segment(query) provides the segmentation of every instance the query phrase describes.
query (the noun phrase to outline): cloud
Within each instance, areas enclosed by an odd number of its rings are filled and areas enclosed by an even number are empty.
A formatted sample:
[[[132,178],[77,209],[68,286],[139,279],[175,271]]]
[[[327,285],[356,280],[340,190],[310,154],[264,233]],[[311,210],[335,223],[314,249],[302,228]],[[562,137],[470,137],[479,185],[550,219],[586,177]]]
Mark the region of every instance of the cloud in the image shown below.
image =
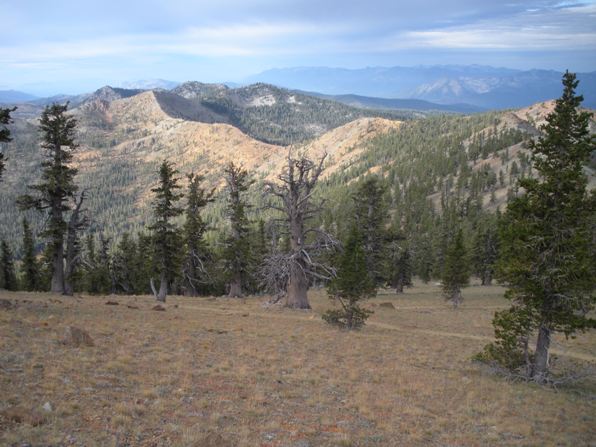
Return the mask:
[[[466,49],[488,49],[521,51],[532,50],[549,50],[580,49],[593,50],[596,46],[596,5],[574,5],[573,6],[544,9],[531,9],[505,19],[480,21],[467,25],[420,31],[410,31],[395,37],[394,41],[405,42],[408,47],[424,47]]]

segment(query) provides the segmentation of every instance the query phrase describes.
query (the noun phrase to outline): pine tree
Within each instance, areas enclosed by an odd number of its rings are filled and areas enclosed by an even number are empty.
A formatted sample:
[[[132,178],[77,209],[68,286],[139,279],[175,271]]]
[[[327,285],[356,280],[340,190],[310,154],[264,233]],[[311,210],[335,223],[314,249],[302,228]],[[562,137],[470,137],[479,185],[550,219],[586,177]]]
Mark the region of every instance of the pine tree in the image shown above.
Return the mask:
[[[396,294],[403,293],[404,287],[412,285],[412,268],[410,252],[408,248],[404,247],[396,251],[393,256],[393,271],[391,283],[392,287],[396,289]]]
[[[356,225],[353,224],[338,263],[336,277],[330,281],[328,288],[329,297],[340,305],[340,309],[327,310],[321,317],[327,322],[349,330],[361,328],[372,312],[361,307],[359,303],[364,299],[372,297],[376,294],[376,287],[375,283],[368,273],[366,263],[366,254],[364,248],[365,242]]]
[[[75,142],[75,135],[77,122],[75,118],[66,114],[68,103],[64,105],[54,104],[45,108],[40,119],[40,128],[42,135],[41,147],[45,150],[47,159],[42,162],[42,175],[41,182],[28,187],[38,193],[34,196],[26,195],[19,197],[19,205],[24,209],[34,209],[48,213],[46,228],[42,235],[48,239],[51,246],[51,266],[52,270],[51,289],[53,293],[64,293],[65,289],[64,278],[64,242],[67,225],[64,214],[71,209],[70,200],[75,198],[77,187],[73,180],[78,170],[70,166],[74,153],[78,146]]]
[[[596,209],[596,194],[587,192],[587,179],[582,168],[596,148],[596,140],[589,130],[590,113],[578,110],[583,98],[574,92],[578,84],[575,74],[566,72],[563,78],[564,93],[556,102],[555,109],[548,117],[538,140],[530,142],[531,161],[538,174],[535,178],[525,178],[518,183],[524,193],[509,202],[499,229],[502,245],[502,254],[497,268],[498,278],[509,286],[505,296],[513,302],[511,309],[495,316],[494,324],[497,341],[488,347],[488,351],[500,351],[500,358],[510,359],[524,357],[528,360],[527,374],[534,381],[542,383],[548,380],[550,341],[553,333],[561,332],[568,336],[596,325],[596,321],[587,314],[595,306],[596,251],[593,225]],[[536,345],[533,355],[526,352],[520,355],[519,346],[524,343],[505,343],[507,337],[526,340],[537,331]]]
[[[185,212],[186,219],[184,226],[185,259],[183,267],[183,283],[188,294],[192,296],[198,296],[201,290],[208,282],[208,274],[207,265],[210,260],[209,248],[205,240],[205,234],[208,228],[201,215],[205,206],[209,203],[213,201],[213,190],[207,192],[201,187],[204,177],[192,173],[188,175],[189,187]]]
[[[230,163],[224,170],[227,185],[228,199],[227,211],[231,229],[230,235],[226,238],[224,254],[225,265],[229,275],[228,296],[233,297],[239,297],[243,296],[245,285],[251,269],[251,261],[249,225],[246,215],[247,204],[244,196],[252,182],[248,176],[248,172],[240,166]]]
[[[134,286],[137,280],[137,273],[135,263],[136,259],[137,247],[135,241],[128,232],[124,232],[118,244],[112,257],[112,261],[114,282],[115,289],[126,294],[134,294]]]
[[[23,218],[22,222],[23,230],[23,252],[22,265],[21,269],[23,274],[23,286],[26,291],[32,291],[39,290],[39,266],[35,252],[35,242],[31,228],[27,219]]]
[[[481,280],[481,285],[486,286],[491,285],[496,267],[499,244],[497,228],[495,219],[489,217],[480,222],[476,231],[473,242],[472,262],[474,267],[474,272]]]
[[[449,244],[445,254],[445,264],[443,268],[442,282],[443,294],[446,300],[450,301],[455,309],[462,301],[461,289],[469,284],[469,268],[466,249],[464,244],[463,235],[463,231],[459,229]]]
[[[5,239],[0,242],[0,288],[11,291],[17,290],[17,282],[14,264],[13,253]]]
[[[16,108],[0,108],[0,143],[6,143],[12,141],[10,134],[10,130],[6,126],[12,122],[10,115]],[[2,176],[5,169],[5,162],[4,153],[0,150],[0,182],[2,180]],[[0,144],[0,149],[3,149],[2,148]]]
[[[179,270],[179,255],[180,239],[178,226],[172,221],[184,211],[176,204],[183,196],[176,191],[181,188],[179,184],[178,172],[171,162],[164,160],[159,169],[159,185],[151,190],[156,195],[153,206],[154,216],[154,222],[150,227],[153,236],[156,265],[160,280],[159,292],[155,288],[151,278],[152,289],[155,297],[158,301],[165,302],[169,286],[176,276]]]
[[[378,176],[369,176],[359,185],[352,197],[354,202],[354,217],[356,225],[358,225],[362,234],[366,259],[366,266],[370,277],[376,284],[383,283],[383,273],[385,269],[383,264],[386,257],[385,243],[386,239],[386,231],[385,227],[388,217],[388,208],[386,198],[387,189]]]

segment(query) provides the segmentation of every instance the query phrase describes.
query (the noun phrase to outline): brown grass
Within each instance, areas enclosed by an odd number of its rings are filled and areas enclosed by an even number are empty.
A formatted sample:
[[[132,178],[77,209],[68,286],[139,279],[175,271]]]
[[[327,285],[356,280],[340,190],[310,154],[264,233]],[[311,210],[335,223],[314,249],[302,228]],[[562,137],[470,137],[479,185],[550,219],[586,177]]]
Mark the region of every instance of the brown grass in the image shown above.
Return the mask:
[[[319,315],[330,305],[323,291],[311,291],[312,312],[262,309],[262,297],[245,300],[169,297],[166,312],[151,311],[154,301],[148,297],[108,297],[121,305],[106,306],[107,297],[58,297],[47,294],[0,293],[18,306],[0,312],[0,412],[15,407],[45,416],[42,425],[33,426],[26,417],[20,423],[0,416],[0,445],[35,445],[234,446],[386,446],[409,445],[474,446],[487,445],[590,445],[595,439],[595,385],[593,380],[558,390],[509,381],[493,376],[469,360],[492,336],[490,322],[494,311],[507,305],[499,287],[466,289],[464,306],[456,312],[441,300],[437,286],[416,286],[399,297],[385,291],[368,304],[375,312],[365,329],[356,333],[343,333],[325,325]],[[569,341],[558,338],[554,346],[561,363],[595,363],[596,346],[594,333]],[[85,329],[93,338],[96,346],[76,348],[59,342],[69,324]],[[41,406],[50,401],[54,411],[45,413]],[[396,309],[378,306],[384,302],[392,302]]]

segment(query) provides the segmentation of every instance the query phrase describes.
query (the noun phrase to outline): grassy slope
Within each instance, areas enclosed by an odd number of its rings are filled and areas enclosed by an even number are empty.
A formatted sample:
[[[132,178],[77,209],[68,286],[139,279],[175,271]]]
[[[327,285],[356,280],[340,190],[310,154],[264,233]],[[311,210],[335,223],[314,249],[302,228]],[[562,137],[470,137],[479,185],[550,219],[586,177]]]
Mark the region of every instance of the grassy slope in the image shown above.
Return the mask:
[[[39,427],[0,420],[0,445],[25,442],[36,444],[134,445],[303,446],[476,445],[588,445],[594,438],[596,407],[593,397],[596,383],[590,381],[557,391],[521,383],[512,383],[488,374],[469,360],[492,336],[490,322],[494,311],[506,305],[501,288],[470,287],[465,293],[466,301],[461,309],[453,312],[441,299],[438,287],[430,285],[411,288],[400,298],[386,291],[369,303],[376,312],[362,332],[348,334],[323,325],[319,315],[330,304],[322,291],[311,292],[313,312],[262,309],[262,297],[243,300],[169,297],[166,312],[150,311],[153,301],[150,297],[117,297],[120,306],[105,306],[106,297],[80,297],[72,299],[45,294],[1,293],[0,297],[18,302],[16,309],[0,310],[0,411],[15,405],[39,410],[47,400],[55,409]],[[595,363],[596,335],[589,334],[572,341],[555,340],[561,363]],[[95,341],[95,348],[73,348],[57,343],[68,324],[87,329]],[[396,306],[396,310],[377,306],[388,300]],[[131,310],[126,304],[139,306]]]

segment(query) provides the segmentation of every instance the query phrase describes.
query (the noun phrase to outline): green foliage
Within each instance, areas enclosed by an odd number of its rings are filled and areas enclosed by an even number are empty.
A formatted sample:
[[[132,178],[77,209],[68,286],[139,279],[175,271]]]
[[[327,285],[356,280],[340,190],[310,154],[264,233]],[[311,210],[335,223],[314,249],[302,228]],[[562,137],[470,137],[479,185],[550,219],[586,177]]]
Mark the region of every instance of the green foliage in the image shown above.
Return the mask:
[[[14,263],[13,254],[8,244],[4,239],[0,243],[0,289],[3,289],[13,291],[18,289],[16,274]]]
[[[227,186],[228,199],[227,214],[230,226],[230,233],[225,239],[223,256],[224,264],[230,286],[229,293],[235,296],[241,295],[251,272],[253,257],[251,252],[249,224],[246,214],[247,205],[246,194],[252,182],[247,171],[231,162],[224,170]]]
[[[473,239],[472,258],[472,262],[474,269],[474,273],[481,279],[482,285],[491,285],[496,267],[498,256],[499,244],[497,228],[497,219],[490,217],[482,220],[478,223],[477,229]]]
[[[170,284],[179,273],[181,240],[179,228],[174,219],[183,213],[183,209],[177,205],[183,195],[176,191],[181,188],[179,184],[178,172],[170,162],[164,160],[159,169],[159,183],[157,187],[150,189],[156,195],[153,204],[154,222],[149,228],[152,232],[154,247],[153,253],[155,257],[157,270],[164,279]]]
[[[184,235],[185,257],[183,267],[183,276],[182,280],[185,287],[186,292],[193,296],[197,296],[200,292],[204,291],[209,279],[207,264],[212,263],[213,258],[205,238],[205,234],[208,228],[201,214],[208,203],[213,201],[213,189],[209,193],[202,188],[201,184],[205,179],[201,176],[192,173],[187,176],[189,183],[185,213],[186,218],[183,229]]]
[[[443,294],[446,300],[451,300],[455,308],[458,306],[462,299],[461,294],[461,289],[469,284],[469,262],[466,248],[464,244],[463,231],[459,229],[450,243],[447,249],[445,257],[445,264],[443,270],[442,282]]]
[[[339,259],[336,277],[331,280],[328,286],[328,293],[330,298],[340,304],[341,308],[326,311],[321,317],[328,323],[350,330],[361,328],[372,312],[366,309],[361,308],[359,304],[362,300],[376,295],[376,285],[372,278],[367,274],[366,255],[364,248],[365,243],[359,229],[354,225],[349,235]]]
[[[482,352],[475,355],[474,359],[483,363],[487,363],[510,372],[527,375],[532,361],[532,357],[528,349],[529,337],[533,329],[533,319],[536,317],[529,313],[530,309],[514,305],[509,309],[496,312],[492,322],[495,330],[495,342],[487,344]]]
[[[34,237],[28,221],[25,217],[22,221],[23,231],[23,252],[21,269],[23,286],[24,290],[29,291],[39,290],[40,285],[39,270],[39,264],[36,257]]]
[[[386,240],[387,232],[385,227],[388,219],[387,186],[378,176],[367,176],[358,186],[352,196],[353,202],[354,224],[358,226],[361,233],[367,271],[370,278],[376,285],[385,281],[384,275],[385,269],[384,263],[386,256]]]
[[[6,126],[12,122],[10,115],[16,108],[0,108],[0,143],[4,143],[12,141],[12,139],[10,136],[10,130]],[[0,150],[0,182],[2,179],[2,175],[5,169],[5,164],[4,153]]]
[[[70,202],[74,197],[78,188],[74,181],[77,170],[69,165],[72,161],[73,155],[78,146],[75,141],[75,137],[77,122],[74,117],[66,114],[68,103],[64,105],[54,104],[45,108],[40,119],[39,129],[42,135],[41,147],[45,152],[46,159],[42,162],[41,182],[28,187],[37,193],[33,195],[26,194],[20,197],[18,201],[21,209],[34,209],[47,215],[47,221],[42,236],[46,237],[51,245],[52,261],[52,292],[64,292],[63,262],[64,246],[64,238],[67,228],[65,213],[73,207]]]
[[[587,313],[595,306],[596,250],[593,234],[596,205],[596,195],[587,192],[587,180],[582,168],[596,148],[595,137],[588,132],[589,114],[578,110],[583,97],[575,95],[577,84],[574,74],[566,73],[563,79],[564,90],[561,98],[557,100],[554,112],[549,115],[541,136],[530,144],[533,166],[538,172],[538,178],[524,178],[518,183],[525,192],[510,201],[499,227],[502,249],[497,271],[499,279],[510,286],[505,296],[513,301],[512,314],[520,313],[531,321],[525,326],[531,329],[540,329],[536,352],[548,352],[550,333],[562,332],[567,336],[594,326],[595,322]],[[506,344],[507,338],[515,334],[515,330],[496,323],[497,346]],[[546,373],[546,356],[541,356],[540,364],[537,359],[530,374],[542,380]],[[517,321],[523,318],[516,315],[513,319]]]

